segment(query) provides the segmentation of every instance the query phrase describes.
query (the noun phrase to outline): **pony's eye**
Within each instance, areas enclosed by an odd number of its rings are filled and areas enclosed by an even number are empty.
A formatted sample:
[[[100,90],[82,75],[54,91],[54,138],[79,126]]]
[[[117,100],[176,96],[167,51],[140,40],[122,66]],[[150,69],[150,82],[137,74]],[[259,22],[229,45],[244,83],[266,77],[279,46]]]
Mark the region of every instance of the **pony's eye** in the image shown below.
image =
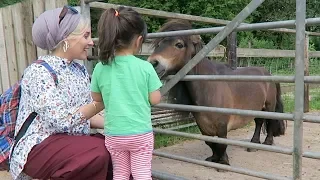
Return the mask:
[[[184,45],[183,44],[179,42],[180,43],[175,44],[176,47],[180,49],[184,47]]]

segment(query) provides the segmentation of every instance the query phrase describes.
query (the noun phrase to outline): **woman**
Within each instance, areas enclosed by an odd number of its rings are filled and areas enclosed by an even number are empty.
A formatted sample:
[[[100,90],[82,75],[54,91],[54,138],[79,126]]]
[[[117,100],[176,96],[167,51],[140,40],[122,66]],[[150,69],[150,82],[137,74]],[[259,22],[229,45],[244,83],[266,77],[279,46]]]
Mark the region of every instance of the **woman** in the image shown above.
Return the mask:
[[[104,145],[104,137],[100,135],[90,136],[90,128],[103,128],[103,120],[102,116],[96,115],[89,119],[84,117],[83,112],[90,108],[94,108],[91,104],[92,100],[90,89],[90,85],[89,76],[85,68],[73,61],[74,59],[85,60],[87,57],[87,51],[93,44],[91,37],[91,29],[89,25],[89,21],[80,16],[77,10],[68,6],[46,11],[37,18],[32,29],[32,34],[35,45],[43,49],[50,50],[52,54],[40,57],[38,58],[44,61],[54,70],[57,75],[58,82],[55,82],[47,69],[41,65],[35,63],[31,65],[25,70],[21,86],[21,98],[19,111],[15,132],[17,133],[30,113],[36,112],[38,115],[28,128],[25,134],[17,143],[15,149],[11,152],[10,169],[13,179],[50,179],[83,180],[88,179],[101,180],[112,179],[112,173],[108,173],[108,169],[112,167],[109,163],[109,154]]]

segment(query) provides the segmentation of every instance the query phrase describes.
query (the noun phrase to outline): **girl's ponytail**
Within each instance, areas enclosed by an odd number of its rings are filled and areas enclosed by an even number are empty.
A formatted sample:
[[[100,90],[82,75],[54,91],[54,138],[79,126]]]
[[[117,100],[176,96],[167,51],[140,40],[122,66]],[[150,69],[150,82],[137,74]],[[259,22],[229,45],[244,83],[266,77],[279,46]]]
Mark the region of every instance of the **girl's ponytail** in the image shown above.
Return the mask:
[[[99,20],[98,25],[98,32],[99,40],[98,45],[100,50],[99,57],[103,64],[110,64],[114,58],[117,43],[116,42],[119,30],[119,12],[116,10],[112,8],[108,9],[109,10],[104,11]]]

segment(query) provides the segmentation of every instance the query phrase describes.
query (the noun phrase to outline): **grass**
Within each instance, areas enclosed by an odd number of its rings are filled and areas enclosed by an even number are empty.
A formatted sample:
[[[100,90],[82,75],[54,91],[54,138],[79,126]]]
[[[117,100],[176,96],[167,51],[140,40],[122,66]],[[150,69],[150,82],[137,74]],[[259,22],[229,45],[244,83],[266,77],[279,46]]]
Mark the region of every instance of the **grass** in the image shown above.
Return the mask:
[[[310,89],[309,92],[309,96],[311,96],[311,99],[309,103],[310,111],[320,110],[320,89],[318,88],[316,89]],[[294,110],[294,94],[293,92],[289,92],[282,95],[284,106],[285,112],[290,113],[292,113]]]
[[[155,149],[163,147],[166,147],[189,140],[191,140],[191,138],[188,138],[179,136],[175,136],[163,134],[156,134],[155,137]],[[198,126],[192,126],[194,127],[190,127],[178,130],[176,131],[183,132],[196,134],[200,134],[200,130],[199,130]]]

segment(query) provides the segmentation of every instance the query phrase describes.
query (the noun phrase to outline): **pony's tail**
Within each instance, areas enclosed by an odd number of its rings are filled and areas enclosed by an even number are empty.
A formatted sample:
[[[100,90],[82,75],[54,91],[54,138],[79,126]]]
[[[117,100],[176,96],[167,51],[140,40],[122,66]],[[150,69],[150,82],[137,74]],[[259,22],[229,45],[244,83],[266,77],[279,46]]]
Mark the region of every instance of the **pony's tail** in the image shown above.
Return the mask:
[[[272,128],[273,130],[273,136],[276,137],[282,135],[286,134],[285,133],[286,128],[287,124],[287,120],[268,120],[270,121],[266,123],[272,123],[272,125],[266,127],[268,132],[268,128]],[[283,113],[284,112],[283,101],[282,103],[281,92],[280,83],[276,83],[276,88],[277,92],[276,97],[276,101],[275,112]]]

